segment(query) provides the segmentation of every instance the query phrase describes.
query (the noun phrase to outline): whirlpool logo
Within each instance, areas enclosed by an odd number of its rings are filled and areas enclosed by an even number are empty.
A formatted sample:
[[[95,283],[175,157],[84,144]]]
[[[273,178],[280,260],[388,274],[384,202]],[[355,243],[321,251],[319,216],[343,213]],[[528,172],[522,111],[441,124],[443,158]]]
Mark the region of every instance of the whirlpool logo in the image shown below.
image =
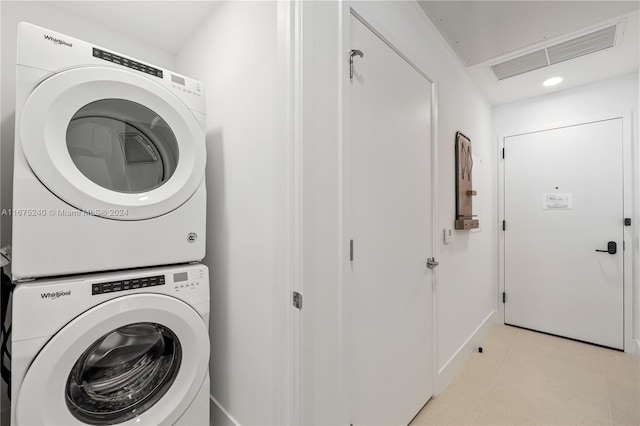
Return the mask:
[[[69,291],[59,291],[53,292],[41,293],[41,298],[46,299],[54,300],[59,298],[61,297],[68,296],[71,294],[71,290],[67,290]]]
[[[45,39],[50,41],[54,43],[54,44],[63,45],[70,47],[74,46],[73,45],[73,44],[68,42],[61,39],[56,38],[45,34],[44,37]]]

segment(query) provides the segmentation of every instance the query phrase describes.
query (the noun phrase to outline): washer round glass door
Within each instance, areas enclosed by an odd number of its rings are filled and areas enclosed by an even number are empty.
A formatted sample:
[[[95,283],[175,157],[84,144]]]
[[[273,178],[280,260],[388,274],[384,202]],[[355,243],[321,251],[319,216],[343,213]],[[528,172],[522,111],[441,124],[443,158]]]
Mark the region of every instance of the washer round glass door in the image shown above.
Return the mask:
[[[200,315],[184,302],[168,296],[155,294],[138,294],[119,297],[98,305],[72,320],[47,342],[30,366],[18,391],[15,414],[17,424],[40,425],[116,425],[145,424],[172,425],[186,410],[195,398],[207,374],[209,355],[208,331]]]
[[[138,416],[159,401],[173,383],[180,367],[182,355],[182,350],[179,339],[170,329],[159,324],[145,322],[132,324],[117,328],[99,339],[81,355],[70,372],[65,389],[66,404],[71,413],[79,420],[91,425],[106,425],[117,424]]]
[[[18,129],[21,145],[27,162],[40,181],[53,193],[71,206],[94,215],[119,220],[137,220],[153,218],[173,211],[192,196],[203,180],[206,158],[204,135],[192,111],[171,92],[147,76],[139,75],[132,71],[106,67],[83,67],[66,70],[48,77],[35,88],[25,102]]]

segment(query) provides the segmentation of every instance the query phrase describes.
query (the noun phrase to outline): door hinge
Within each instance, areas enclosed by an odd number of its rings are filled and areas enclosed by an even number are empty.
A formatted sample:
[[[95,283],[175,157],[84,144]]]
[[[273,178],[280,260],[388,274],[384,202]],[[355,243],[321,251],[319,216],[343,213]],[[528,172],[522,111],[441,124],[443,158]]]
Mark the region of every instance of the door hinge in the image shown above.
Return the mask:
[[[505,157],[505,148],[502,148],[502,159],[506,158]]]
[[[505,231],[506,229],[506,220],[503,220],[502,223],[502,230]]]
[[[432,257],[429,257],[426,262],[426,266],[430,269],[435,269],[438,265],[439,267],[439,262],[434,259],[436,258]]]
[[[350,246],[349,250],[350,254],[350,261],[353,261],[354,259],[354,240],[350,240]]]
[[[502,294],[502,302],[503,304],[506,303],[506,294],[504,291]]]
[[[294,291],[293,294],[292,301],[292,305],[296,308],[300,310],[301,310],[303,303],[303,298],[301,293],[297,292]]]

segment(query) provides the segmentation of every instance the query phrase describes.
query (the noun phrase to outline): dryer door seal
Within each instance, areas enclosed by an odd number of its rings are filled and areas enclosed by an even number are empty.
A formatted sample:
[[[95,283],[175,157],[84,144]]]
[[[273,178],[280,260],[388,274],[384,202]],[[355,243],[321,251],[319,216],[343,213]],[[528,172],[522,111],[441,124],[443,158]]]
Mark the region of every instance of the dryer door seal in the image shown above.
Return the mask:
[[[81,419],[88,419],[87,408],[91,402],[83,395],[70,395],[74,380],[79,378],[77,366],[103,368],[100,378],[84,378],[93,388],[90,392],[102,412],[109,413],[111,421],[99,424],[140,424],[171,425],[183,414],[193,401],[207,374],[210,348],[207,328],[199,314],[187,304],[169,296],[154,294],[136,294],[109,300],[83,313],[70,322],[48,341],[29,367],[21,387],[17,389],[16,424],[41,425],[61,424],[70,425],[86,425]],[[159,354],[176,354],[179,342],[179,360],[174,357],[168,361],[179,363],[162,394],[149,401],[141,399],[139,405],[128,404],[118,395],[108,393],[108,379],[128,382],[132,392],[154,387],[144,382],[148,375],[135,376],[143,367],[152,372],[156,368],[170,369],[166,360],[160,359]],[[109,370],[109,363],[116,358],[131,361],[131,368],[125,371],[125,362],[120,370]],[[121,352],[106,355],[100,351],[103,347],[116,348]],[[174,342],[157,349],[161,338]],[[147,331],[151,326],[159,331],[157,336]],[[121,348],[128,342],[135,342],[135,347]],[[124,411],[129,408],[139,409],[132,414]],[[78,407],[86,411],[79,416]],[[122,415],[117,414],[118,408],[122,408]],[[158,382],[165,380],[163,375]]]
[[[26,160],[37,177],[51,192],[70,205],[89,214],[117,220],[141,220],[161,216],[178,208],[192,196],[203,180],[206,160],[204,134],[190,109],[170,91],[150,79],[127,70],[104,67],[84,67],[66,70],[48,77],[35,88],[26,100],[18,128],[18,133]],[[126,106],[138,105],[139,109],[131,108],[129,114]],[[102,116],[91,121],[91,114]]]

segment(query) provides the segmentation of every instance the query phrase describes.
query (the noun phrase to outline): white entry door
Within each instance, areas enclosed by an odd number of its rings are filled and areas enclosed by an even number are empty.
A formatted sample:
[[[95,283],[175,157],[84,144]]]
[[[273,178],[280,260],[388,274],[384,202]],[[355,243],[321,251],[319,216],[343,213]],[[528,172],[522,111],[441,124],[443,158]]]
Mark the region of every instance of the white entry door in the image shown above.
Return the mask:
[[[425,264],[431,253],[431,83],[356,18],[351,17],[351,48],[361,50],[365,56],[354,58],[354,72],[351,86],[351,185],[353,245],[352,278],[353,304],[348,308],[353,320],[352,359],[352,423],[357,425],[368,424],[408,424],[432,395],[432,274]]]
[[[506,323],[623,350],[623,127],[621,118],[594,122],[504,138],[505,156],[505,317]],[[612,253],[606,252],[609,245]]]

